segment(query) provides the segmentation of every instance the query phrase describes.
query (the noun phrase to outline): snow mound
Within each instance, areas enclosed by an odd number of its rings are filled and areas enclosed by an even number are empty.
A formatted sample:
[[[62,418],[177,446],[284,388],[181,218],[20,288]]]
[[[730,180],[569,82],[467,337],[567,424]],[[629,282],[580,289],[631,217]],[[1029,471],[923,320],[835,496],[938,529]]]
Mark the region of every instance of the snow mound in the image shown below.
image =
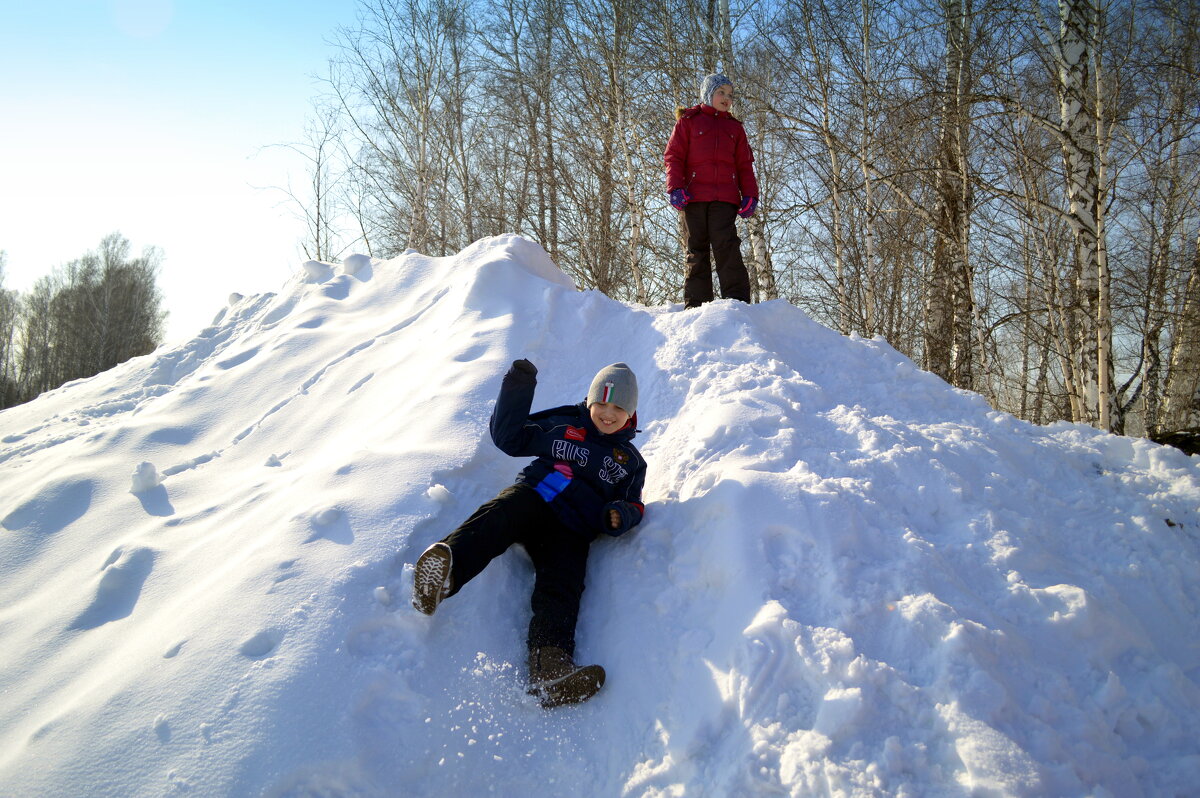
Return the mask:
[[[267,795],[271,796],[538,795],[1134,796],[1190,794],[1200,778],[1200,458],[1076,425],[1029,426],[921,371],[881,340],[840,337],[784,302],[643,308],[577,289],[535,242],[508,235],[479,241],[455,257],[305,263],[279,294],[235,296],[197,336],[0,414],[0,794],[18,796]],[[577,654],[609,671],[604,691],[584,705],[545,712],[522,689],[531,568],[519,549],[506,554],[429,619],[408,604],[414,557],[512,480],[524,463],[501,455],[487,440],[487,420],[504,369],[521,356],[540,367],[537,408],[581,400],[597,368],[622,359],[640,376],[639,445],[649,462],[646,521],[629,536],[594,543]]]

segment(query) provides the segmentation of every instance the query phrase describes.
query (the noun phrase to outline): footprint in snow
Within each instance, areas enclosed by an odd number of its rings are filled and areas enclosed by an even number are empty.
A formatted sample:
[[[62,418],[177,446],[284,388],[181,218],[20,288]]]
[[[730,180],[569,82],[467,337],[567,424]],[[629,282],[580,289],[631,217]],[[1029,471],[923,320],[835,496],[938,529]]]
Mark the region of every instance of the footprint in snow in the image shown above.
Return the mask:
[[[296,298],[288,298],[280,301],[279,305],[270,310],[264,317],[262,323],[262,328],[267,328],[287,317],[293,309],[296,303]]]
[[[155,554],[150,548],[140,547],[127,550],[119,547],[112,554],[103,567],[91,604],[68,628],[75,630],[88,630],[128,617],[133,611],[140,597],[142,588],[153,567]]]
[[[485,344],[473,346],[455,356],[455,360],[461,362],[471,362],[481,357],[488,351],[489,347]]]
[[[26,530],[36,535],[48,535],[58,532],[85,514],[89,508],[94,488],[93,481],[86,480],[65,480],[52,483],[41,488],[36,495],[25,501],[0,520],[0,527],[11,531]]]
[[[160,742],[164,744],[170,742],[172,735],[168,717],[165,715],[159,715],[155,720],[153,726],[155,732]]]
[[[321,289],[322,294],[328,298],[336,300],[344,300],[349,296],[350,290],[349,278],[342,276],[330,282],[325,283]]]
[[[258,354],[259,347],[252,347],[252,348],[217,362],[217,367],[223,370],[227,370],[246,362]]]
[[[263,659],[272,654],[282,641],[283,633],[275,629],[265,629],[243,642],[239,648],[239,652],[244,656],[251,659]]]
[[[317,513],[310,518],[309,524],[311,531],[309,536],[303,541],[307,544],[322,539],[341,544],[348,545],[354,543],[354,535],[345,513],[338,508],[328,508]]]
[[[185,426],[178,427],[163,427],[150,432],[145,439],[147,443],[163,443],[182,446],[192,443],[196,435],[196,429]]]
[[[304,329],[316,329],[320,327],[325,323],[326,319],[325,315],[317,315],[297,323],[297,328]]]
[[[267,591],[268,594],[274,593],[279,585],[292,579],[299,575],[295,568],[297,560],[288,560],[278,564],[277,568],[277,572],[272,581],[272,585]]]

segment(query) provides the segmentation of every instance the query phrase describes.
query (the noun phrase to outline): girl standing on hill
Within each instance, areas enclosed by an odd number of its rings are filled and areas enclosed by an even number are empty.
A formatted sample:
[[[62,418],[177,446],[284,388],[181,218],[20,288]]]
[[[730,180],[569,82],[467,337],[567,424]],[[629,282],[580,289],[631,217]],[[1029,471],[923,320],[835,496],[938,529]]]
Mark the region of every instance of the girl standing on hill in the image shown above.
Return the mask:
[[[677,120],[665,150],[666,182],[671,204],[684,214],[687,242],[687,267],[684,286],[685,308],[694,308],[714,298],[709,252],[711,247],[722,297],[750,302],[750,282],[742,257],[734,217],[750,218],[755,211],[758,201],[758,186],[753,167],[753,156],[743,125],[730,112],[734,98],[734,86],[723,74],[711,74],[702,79],[700,105],[676,111]]]

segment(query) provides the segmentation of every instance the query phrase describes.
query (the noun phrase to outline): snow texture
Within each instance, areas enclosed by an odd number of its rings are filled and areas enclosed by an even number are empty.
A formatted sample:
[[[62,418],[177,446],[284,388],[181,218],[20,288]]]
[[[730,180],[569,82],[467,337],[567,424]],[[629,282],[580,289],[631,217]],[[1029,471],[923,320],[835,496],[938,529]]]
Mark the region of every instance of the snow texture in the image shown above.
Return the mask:
[[[836,335],[781,300],[752,306],[721,300],[694,311],[623,304],[575,286],[534,242],[502,235],[443,259],[410,252],[390,261],[307,262],[278,294],[238,296],[197,336],[0,414],[0,796],[270,796],[545,795],[582,796],[1195,796],[1200,777],[1200,458],[1073,424],[1032,427],[920,370],[882,341]],[[640,376],[640,446],[649,463],[646,521],[629,535],[594,543],[579,632],[579,662],[603,664],[609,683],[591,703],[545,712],[522,689],[532,569],[520,549],[510,550],[430,618],[409,605],[414,558],[512,480],[523,464],[492,447],[486,425],[503,372],[521,356],[540,367],[536,408],[581,400],[598,368],[622,359]]]

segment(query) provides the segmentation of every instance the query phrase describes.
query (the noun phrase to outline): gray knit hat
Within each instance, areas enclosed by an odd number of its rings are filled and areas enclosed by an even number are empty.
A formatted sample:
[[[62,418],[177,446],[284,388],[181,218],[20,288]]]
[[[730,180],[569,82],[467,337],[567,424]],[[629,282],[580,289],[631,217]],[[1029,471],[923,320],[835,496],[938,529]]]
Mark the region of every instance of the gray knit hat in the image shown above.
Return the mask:
[[[587,406],[597,403],[612,402],[632,416],[636,411],[638,398],[638,389],[636,377],[628,365],[622,362],[618,362],[605,367],[598,372],[592,382],[587,395]]]
[[[712,105],[712,96],[716,89],[723,85],[733,85],[731,80],[723,74],[718,73],[706,76],[701,83],[700,96],[702,104]]]

